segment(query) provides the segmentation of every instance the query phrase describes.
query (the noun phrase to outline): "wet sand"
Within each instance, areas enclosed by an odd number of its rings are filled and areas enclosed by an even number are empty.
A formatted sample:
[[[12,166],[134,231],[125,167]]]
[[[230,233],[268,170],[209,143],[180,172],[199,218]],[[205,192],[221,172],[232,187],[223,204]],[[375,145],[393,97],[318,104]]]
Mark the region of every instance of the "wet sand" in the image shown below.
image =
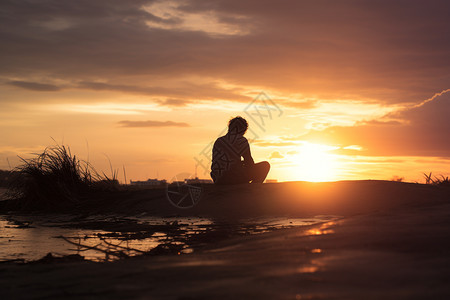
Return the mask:
[[[91,215],[87,216],[52,214],[41,214],[37,215],[0,215],[0,264],[13,261],[18,262],[31,262],[41,259],[50,252],[56,257],[72,255],[81,255],[87,260],[100,262],[113,261],[129,257],[141,255],[160,255],[163,251],[174,254],[178,253],[182,254],[191,253],[200,249],[207,245],[234,237],[260,234],[282,229],[312,225],[335,220],[337,216],[319,216],[315,218],[255,218],[243,220],[239,222],[215,222],[211,219],[192,217],[165,217],[167,218],[145,216]]]
[[[450,194],[449,188],[386,182],[363,182],[318,184],[293,183],[273,185],[262,185],[258,191],[250,187],[238,187],[233,191],[206,191],[207,198],[218,192],[214,200],[203,199],[195,211],[239,222],[243,214],[305,215],[318,213],[343,215],[341,220],[305,227],[279,230],[264,234],[232,238],[209,244],[200,251],[189,254],[136,257],[110,263],[72,262],[0,265],[0,289],[6,299],[26,299],[35,298],[58,299],[62,298],[105,299],[303,299],[448,299],[450,295],[448,284],[450,273]],[[229,197],[238,190],[240,197]],[[290,198],[270,198],[276,195]],[[140,208],[150,205],[141,203]]]
[[[7,189],[2,187],[0,187],[0,201],[2,199],[7,191]]]

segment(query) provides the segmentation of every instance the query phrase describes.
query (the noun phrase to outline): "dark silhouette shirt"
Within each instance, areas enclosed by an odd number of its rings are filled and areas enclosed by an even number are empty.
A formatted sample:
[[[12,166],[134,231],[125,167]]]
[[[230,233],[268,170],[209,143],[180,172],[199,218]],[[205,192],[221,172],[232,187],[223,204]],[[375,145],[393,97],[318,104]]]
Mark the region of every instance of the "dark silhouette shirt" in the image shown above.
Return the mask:
[[[214,144],[212,153],[211,176],[215,182],[227,171],[242,167],[244,164],[249,165],[254,163],[250,150],[249,144],[247,140],[243,135],[237,134],[231,134],[229,133],[217,139]],[[245,159],[242,162],[241,157]]]

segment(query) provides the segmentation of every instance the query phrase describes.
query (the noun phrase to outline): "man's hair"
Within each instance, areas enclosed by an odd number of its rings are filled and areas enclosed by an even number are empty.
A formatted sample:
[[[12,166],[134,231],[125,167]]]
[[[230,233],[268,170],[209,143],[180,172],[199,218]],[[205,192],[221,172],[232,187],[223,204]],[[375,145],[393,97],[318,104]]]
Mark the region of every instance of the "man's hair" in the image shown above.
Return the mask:
[[[230,120],[228,124],[228,132],[233,133],[240,134],[244,135],[248,128],[248,122],[243,118],[239,116],[238,116],[231,119]]]

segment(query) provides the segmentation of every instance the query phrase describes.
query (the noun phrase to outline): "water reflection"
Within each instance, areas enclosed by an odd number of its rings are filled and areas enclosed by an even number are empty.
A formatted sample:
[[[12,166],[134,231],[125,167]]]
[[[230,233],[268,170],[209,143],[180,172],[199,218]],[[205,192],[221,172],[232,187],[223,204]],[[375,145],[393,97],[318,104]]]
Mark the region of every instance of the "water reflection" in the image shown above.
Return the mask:
[[[188,254],[203,246],[225,238],[240,235],[258,234],[284,228],[313,225],[318,223],[329,222],[337,218],[336,216],[320,216],[313,218],[281,218],[251,219],[236,223],[215,222],[206,218],[187,218],[183,217],[164,218],[143,216],[137,217],[97,216],[43,215],[39,216],[24,216],[18,217],[0,216],[0,246],[2,250],[0,254],[0,261],[12,260],[29,261],[40,259],[50,252],[58,256],[73,254],[79,254],[88,260],[97,261],[110,261],[138,255],[179,254]],[[329,234],[330,230],[323,226],[318,229],[321,234]]]
[[[301,273],[313,273],[317,271],[318,269],[318,267],[313,265],[309,265],[305,266],[302,266],[297,269],[298,272]]]
[[[332,221],[322,224],[319,228],[312,228],[300,234],[303,235],[322,235],[333,234],[334,232],[334,230],[329,228],[330,227],[336,225],[336,222]]]

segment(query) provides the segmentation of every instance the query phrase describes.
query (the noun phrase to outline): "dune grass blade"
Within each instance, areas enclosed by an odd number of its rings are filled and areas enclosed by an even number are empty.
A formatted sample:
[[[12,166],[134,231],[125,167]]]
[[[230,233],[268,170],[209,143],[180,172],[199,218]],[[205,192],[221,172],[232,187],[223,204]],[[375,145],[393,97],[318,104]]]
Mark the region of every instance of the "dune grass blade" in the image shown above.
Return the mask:
[[[429,174],[425,173],[423,173],[423,174],[425,178],[425,182],[426,184],[439,185],[450,185],[450,180],[448,176],[446,177],[443,175],[438,176],[434,176],[434,179],[433,179],[431,171]]]
[[[36,154],[36,157],[28,160],[22,159],[23,164],[16,169],[16,176],[10,186],[10,196],[14,199],[18,209],[29,210],[57,210],[74,208],[80,204],[81,199],[88,197],[90,193],[115,187],[117,182],[116,178],[105,178],[98,174],[92,166],[87,162],[80,160],[74,155],[71,154],[70,148],[63,145],[49,146],[40,154]]]

